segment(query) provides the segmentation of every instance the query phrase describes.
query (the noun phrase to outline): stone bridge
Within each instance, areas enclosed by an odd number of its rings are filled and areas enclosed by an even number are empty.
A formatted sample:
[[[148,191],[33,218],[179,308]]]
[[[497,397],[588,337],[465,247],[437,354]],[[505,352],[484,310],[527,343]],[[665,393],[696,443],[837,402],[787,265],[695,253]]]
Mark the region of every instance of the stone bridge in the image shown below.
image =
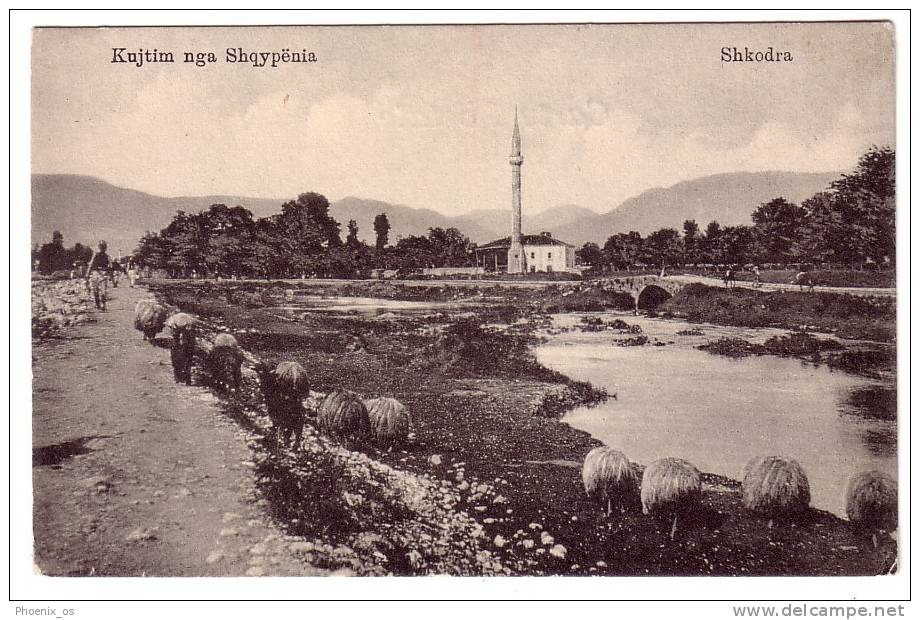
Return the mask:
[[[606,279],[600,281],[597,286],[606,291],[630,294],[634,300],[636,310],[654,308],[677,293],[688,283],[684,280],[675,279],[653,275],[637,275]]]

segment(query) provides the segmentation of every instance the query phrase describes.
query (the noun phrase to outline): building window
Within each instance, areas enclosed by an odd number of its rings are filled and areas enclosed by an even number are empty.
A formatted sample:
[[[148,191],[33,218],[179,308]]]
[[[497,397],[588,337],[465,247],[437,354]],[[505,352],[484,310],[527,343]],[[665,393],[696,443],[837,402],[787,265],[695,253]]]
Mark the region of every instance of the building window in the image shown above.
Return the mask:
[[[552,254],[553,253],[549,252],[547,254],[547,260],[551,260],[552,258]]]
[[[535,259],[535,252],[531,252],[531,259]]]

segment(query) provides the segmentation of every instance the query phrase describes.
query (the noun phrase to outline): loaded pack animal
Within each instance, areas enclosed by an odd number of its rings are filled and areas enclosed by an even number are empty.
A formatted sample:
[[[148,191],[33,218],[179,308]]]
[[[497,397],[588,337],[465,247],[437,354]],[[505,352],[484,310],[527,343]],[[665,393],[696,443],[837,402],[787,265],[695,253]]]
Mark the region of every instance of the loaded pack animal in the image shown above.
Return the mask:
[[[349,441],[363,441],[372,436],[373,431],[367,407],[357,394],[348,390],[341,389],[329,393],[320,405],[318,415],[318,423],[321,428],[332,436]],[[402,416],[397,407],[392,407],[393,421],[401,420]],[[404,420],[408,425],[408,416]]]
[[[272,425],[272,439],[278,444],[288,446],[293,438],[293,448],[300,449],[306,414],[302,401],[309,393],[306,370],[297,362],[286,361],[280,363],[273,369],[264,362],[260,362],[255,366],[268,415]]]
[[[791,520],[807,511],[810,503],[810,489],[807,477],[803,469],[797,461],[776,456],[756,457],[747,463],[742,474],[742,504],[749,510],[769,518],[768,527],[772,527],[774,519]]]
[[[888,474],[878,471],[868,471],[854,475],[848,484],[846,510],[849,521],[856,527],[871,533],[874,548],[878,546],[877,531],[894,531],[898,525],[898,497],[897,482]]]
[[[809,272],[803,271],[797,273],[794,279],[794,284],[798,285],[800,291],[804,291],[807,287],[808,292],[813,292],[815,285],[813,279]]]
[[[183,382],[188,385],[192,385],[192,369],[196,345],[196,320],[191,315],[184,313],[179,313],[167,318],[166,325],[172,333],[170,352],[175,381],[179,383]]]
[[[154,338],[163,330],[167,316],[167,309],[156,301],[151,299],[143,299],[138,301],[135,307],[135,318],[134,325],[136,329],[142,332],[146,341],[154,342]]]
[[[230,392],[239,392],[242,380],[241,371],[243,359],[243,354],[236,339],[231,334],[220,334],[214,338],[213,347],[208,355],[207,360],[210,376],[210,382],[213,388]]]
[[[411,426],[411,418],[405,405],[393,398],[381,397],[364,401],[364,405],[367,410],[373,436],[377,443],[390,449],[407,442]]]
[[[726,270],[723,275],[723,283],[726,288],[734,288],[736,281],[736,273],[734,267],[730,265]]]
[[[653,462],[644,470],[641,482],[640,494],[643,513],[660,516],[673,519],[670,535],[672,541],[677,531],[678,517],[691,514],[699,508],[702,498],[701,474],[693,464],[679,458],[663,458]]]
[[[607,516],[611,515],[615,506],[622,512],[639,505],[640,481],[638,473],[626,456],[615,449],[605,446],[601,446],[591,450],[583,461],[582,478],[586,493],[591,498],[600,503]]]

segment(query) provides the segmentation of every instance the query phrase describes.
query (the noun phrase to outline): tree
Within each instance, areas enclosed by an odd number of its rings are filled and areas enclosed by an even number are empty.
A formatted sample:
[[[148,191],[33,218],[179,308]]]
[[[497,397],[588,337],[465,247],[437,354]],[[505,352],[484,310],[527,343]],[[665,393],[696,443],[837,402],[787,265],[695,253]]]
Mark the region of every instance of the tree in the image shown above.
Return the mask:
[[[706,228],[705,233],[700,242],[700,252],[703,260],[709,263],[717,263],[721,262],[721,258],[719,254],[719,246],[722,229],[717,221],[711,221]]]
[[[780,197],[763,204],[753,212],[752,217],[754,224],[753,233],[757,248],[756,253],[760,259],[772,263],[785,263],[792,262],[795,258],[794,246],[799,239],[806,224],[806,210]]]
[[[643,242],[643,257],[646,262],[659,265],[662,270],[668,265],[672,265],[678,261],[683,252],[683,248],[679,234],[677,230],[670,228],[663,228],[649,234]]]
[[[722,229],[719,235],[717,246],[717,254],[720,262],[730,264],[744,264],[751,261],[754,255],[754,235],[752,227],[743,226],[728,226]]]
[[[394,250],[394,255],[397,266],[401,269],[407,269],[431,267],[435,266],[435,253],[432,249],[430,239],[425,236],[409,235],[398,240]]]
[[[353,219],[348,221],[347,229],[348,231],[345,244],[349,249],[354,250],[358,248],[361,244],[360,240],[358,238],[358,226],[356,220]]]
[[[835,193],[834,202],[835,209],[840,212],[843,220],[853,238],[863,260],[870,259],[878,265],[887,262],[894,263],[896,256],[895,244],[896,238],[895,173],[895,152],[889,147],[882,148],[874,147],[861,157],[853,173],[843,175],[831,184],[831,190]]]
[[[255,225],[251,212],[239,206],[231,208],[223,204],[214,204],[205,212],[199,214],[199,230],[204,239],[203,261],[209,273],[241,273],[246,271],[245,259],[249,252],[248,246],[252,243]]]
[[[339,234],[340,225],[329,214],[329,204],[327,199],[320,194],[310,192],[299,195],[296,201],[290,201],[282,205],[282,210],[275,223],[275,230],[279,238],[279,248],[286,256],[288,275],[298,275],[319,272],[318,260],[328,250],[342,246]]]
[[[373,224],[376,236],[375,247],[378,252],[382,252],[388,243],[388,236],[390,229],[390,225],[386,213],[380,213],[375,218]]]
[[[591,242],[587,242],[580,249],[576,251],[576,255],[582,263],[589,266],[594,269],[599,269],[605,266],[605,256],[598,244]]]
[[[690,219],[684,221],[683,226],[684,261],[695,265],[701,261],[701,241],[699,227],[695,220]]]
[[[603,250],[606,263],[612,265],[619,270],[628,270],[641,259],[643,240],[640,234],[634,230],[628,233],[618,233],[609,237],[604,246]]]
[[[473,246],[469,239],[458,229],[453,227],[445,228],[429,228],[428,236],[431,250],[434,256],[434,267],[458,267],[472,264],[473,258]]]

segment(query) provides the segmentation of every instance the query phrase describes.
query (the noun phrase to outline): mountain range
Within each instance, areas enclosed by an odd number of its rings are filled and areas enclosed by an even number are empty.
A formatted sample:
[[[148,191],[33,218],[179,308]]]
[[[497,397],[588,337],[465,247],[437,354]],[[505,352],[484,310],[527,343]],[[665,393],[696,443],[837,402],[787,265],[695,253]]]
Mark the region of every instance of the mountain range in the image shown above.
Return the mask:
[[[602,214],[574,204],[556,206],[537,213],[530,213],[524,204],[524,228],[527,233],[550,232],[557,238],[579,246],[588,241],[601,243],[612,234],[634,230],[644,234],[663,227],[680,228],[685,219],[695,219],[702,229],[713,219],[724,225],[750,224],[750,214],[761,204],[780,196],[797,203],[826,188],[840,173],[740,172],[713,175],[681,182],[669,187],[649,189]],[[144,232],[159,230],[166,226],[177,211],[196,212],[216,203],[244,206],[258,218],[279,212],[283,200],[220,195],[189,197],[164,197],[116,186],[95,177],[54,174],[33,174],[32,179],[32,244],[50,241],[53,230],[61,230],[68,246],[77,241],[87,244],[106,238],[112,251],[118,254],[131,253]],[[395,243],[399,237],[425,234],[430,227],[457,227],[474,242],[483,243],[509,234],[511,209],[481,209],[457,216],[448,216],[427,208],[418,208],[362,198],[347,197],[331,203],[330,214],[344,227],[351,218],[357,222],[361,239],[373,243],[373,218],[380,213],[386,213],[391,225],[390,242]]]

